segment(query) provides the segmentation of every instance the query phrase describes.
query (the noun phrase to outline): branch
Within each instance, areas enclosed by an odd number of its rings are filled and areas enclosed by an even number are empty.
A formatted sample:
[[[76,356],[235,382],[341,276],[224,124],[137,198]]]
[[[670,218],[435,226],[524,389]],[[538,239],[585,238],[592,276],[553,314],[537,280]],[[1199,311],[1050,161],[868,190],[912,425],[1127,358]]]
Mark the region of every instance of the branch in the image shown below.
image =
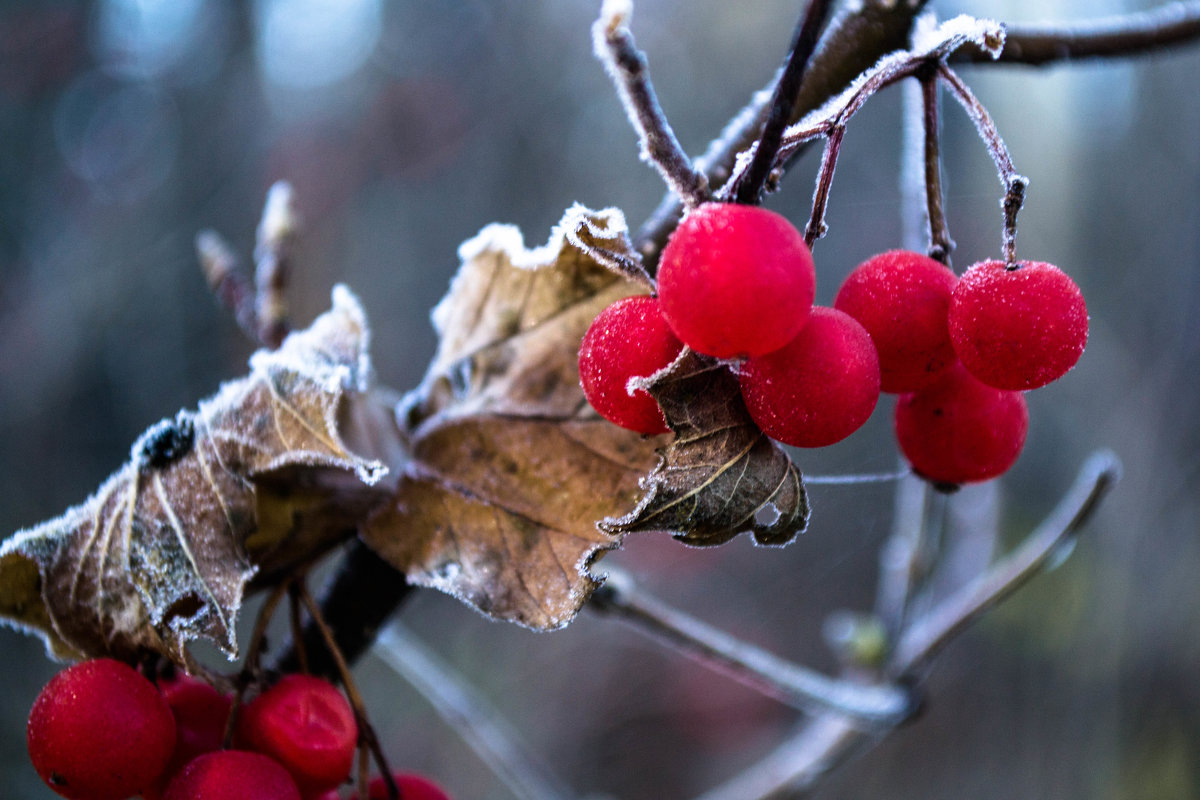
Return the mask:
[[[797,98],[806,69],[817,43],[819,33],[828,15],[831,0],[810,0],[806,14],[797,25],[788,57],[774,90],[769,113],[756,147],[752,161],[741,182],[732,192],[736,202],[746,204],[758,204],[769,176],[785,129],[792,120]]]
[[[709,199],[708,179],[695,169],[672,130],[660,106],[649,78],[646,57],[636,48],[628,23],[632,10],[631,0],[606,0],[599,18],[593,26],[593,41],[595,53],[605,66],[615,84],[627,115],[639,134],[642,158],[652,164],[660,173],[672,191],[690,206],[695,206]]]
[[[438,659],[419,639],[400,624],[394,624],[381,633],[372,651],[424,696],[443,719],[456,730],[476,753],[504,782],[516,796],[526,800],[568,800],[574,796],[567,788],[519,744],[519,737],[509,724],[447,664]]]
[[[1189,44],[1200,38],[1200,0],[1167,3],[1154,9],[1072,23],[1019,24],[1007,25],[1008,41],[1004,51],[995,59],[975,49],[965,49],[953,60],[962,62],[1019,64],[1038,66],[1070,60],[1144,55],[1175,46]]]
[[[592,608],[603,613],[610,613],[635,626],[637,630],[672,646],[705,666],[720,671],[763,694],[807,711],[831,711],[869,725],[891,727],[911,715],[915,707],[910,694],[901,688],[883,685],[871,686],[831,678],[785,660],[728,634],[665,604],[641,590],[625,574],[613,574],[592,596]]]

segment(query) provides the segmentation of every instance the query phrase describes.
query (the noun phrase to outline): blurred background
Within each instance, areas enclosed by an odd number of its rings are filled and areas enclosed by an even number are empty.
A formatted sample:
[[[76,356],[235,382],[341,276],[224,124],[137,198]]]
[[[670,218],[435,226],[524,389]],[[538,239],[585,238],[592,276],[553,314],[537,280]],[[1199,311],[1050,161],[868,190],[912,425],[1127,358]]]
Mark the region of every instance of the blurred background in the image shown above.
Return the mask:
[[[417,384],[435,345],[427,313],[449,284],[459,243],[493,220],[520,224],[530,244],[543,242],[567,205],[620,206],[636,228],[663,194],[657,174],[638,161],[636,139],[589,44],[598,2],[575,0],[255,0],[5,0],[0,5],[0,533],[33,525],[82,500],[123,461],[140,431],[243,373],[252,347],[208,293],[193,252],[196,232],[216,228],[248,259],[263,198],[273,180],[292,181],[304,226],[289,296],[298,325],[326,309],[331,285],[345,281],[360,295],[374,324],[374,358],[382,381],[402,390]],[[1083,287],[1092,318],[1090,344],[1077,370],[1029,396],[1032,420],[1026,453],[995,490],[963,494],[965,506],[997,500],[1001,547],[1011,547],[1050,509],[1090,450],[1111,446],[1125,462],[1125,477],[1064,565],[1037,580],[947,649],[929,678],[927,713],[836,774],[821,798],[1200,798],[1200,135],[1200,46],[1133,60],[1043,68],[963,67],[962,73],[994,115],[1018,169],[1032,180],[1020,227],[1020,255],[1058,264]],[[608,620],[585,613],[565,631],[543,635],[488,621],[449,598],[425,590],[404,610],[404,621],[509,717],[527,743],[581,795],[627,799],[687,797],[735,774],[784,738],[800,717]],[[811,529],[783,551],[756,548],[743,538],[715,551],[687,550],[663,536],[637,536],[613,559],[661,597],[775,652],[830,671],[837,666],[820,633],[830,612],[871,607],[879,549],[890,529],[893,486],[813,486]],[[639,4],[633,26],[666,111],[686,149],[697,153],[781,62],[801,1],[658,0]],[[816,246],[819,302],[829,303],[843,276],[866,256],[900,245],[900,90],[876,96],[848,128],[829,212],[830,234]],[[358,667],[386,748],[398,766],[430,772],[459,799],[512,797],[422,699],[380,661],[367,656]],[[948,102],[944,145],[947,204],[957,269],[1000,254],[1000,184],[969,122]],[[50,798],[25,756],[24,719],[39,688],[56,671],[37,640],[1,630],[0,765],[6,797]],[[897,461],[886,396],[868,426],[840,445],[796,456],[809,474],[890,471]],[[973,11],[1015,21],[1079,18],[1153,5],[1119,0],[1044,0],[978,4],[933,1],[941,16]],[[817,154],[809,153],[768,203],[801,224],[807,218]]]

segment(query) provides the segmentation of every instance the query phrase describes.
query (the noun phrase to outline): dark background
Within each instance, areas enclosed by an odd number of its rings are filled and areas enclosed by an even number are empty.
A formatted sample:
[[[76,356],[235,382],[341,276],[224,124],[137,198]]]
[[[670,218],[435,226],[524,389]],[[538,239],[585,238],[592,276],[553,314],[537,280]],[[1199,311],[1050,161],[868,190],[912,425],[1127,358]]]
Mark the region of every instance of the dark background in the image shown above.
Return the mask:
[[[82,500],[124,460],[139,431],[243,373],[251,347],[208,293],[192,252],[197,230],[219,229],[248,257],[266,187],[284,177],[294,183],[305,228],[289,296],[301,325],[327,307],[330,285],[345,281],[361,296],[374,325],[374,357],[382,380],[402,390],[417,384],[435,344],[427,316],[456,267],[456,246],[492,220],[520,224],[530,244],[542,243],[567,205],[620,206],[637,226],[659,200],[663,185],[637,157],[637,143],[589,43],[598,2],[509,0],[259,0],[107,0],[96,2],[0,2],[0,533],[33,525]],[[1110,446],[1124,459],[1125,478],[1064,566],[1041,578],[951,646],[930,678],[928,713],[838,774],[822,798],[1184,798],[1200,796],[1200,531],[1198,527],[1200,289],[1200,47],[1121,63],[962,69],[1006,136],[1017,168],[1033,180],[1020,228],[1019,253],[1060,265],[1083,287],[1092,317],[1089,347],[1075,372],[1028,397],[1033,421],[1026,453],[999,485],[1002,542],[1010,546],[1050,508],[1089,451]],[[447,597],[421,591],[404,620],[507,714],[528,742],[581,795],[639,798],[687,797],[737,772],[785,736],[798,717],[614,623],[585,614],[565,632],[541,635],[486,620]],[[831,610],[870,607],[878,551],[889,530],[892,487],[814,487],[811,530],[784,551],[757,549],[742,539],[716,551],[688,551],[663,537],[640,536],[615,558],[662,597],[790,658],[833,669],[820,627]],[[696,153],[781,61],[800,2],[663,0],[640,5],[632,28],[650,60],[659,96],[686,148]],[[830,233],[816,248],[819,302],[829,303],[841,279],[860,259],[901,244],[899,90],[874,98],[849,127],[829,210]],[[404,682],[371,657],[358,670],[395,764],[435,774],[460,799],[511,796]],[[1000,189],[985,151],[957,107],[946,106],[947,203],[958,268],[999,254]],[[39,688],[55,670],[37,641],[5,629],[0,635],[6,690],[0,694],[0,773],[7,797],[49,798],[26,759],[23,720]],[[896,462],[887,396],[866,428],[841,445],[796,456],[809,473],[890,471]],[[1053,3],[934,4],[944,17],[959,11],[1067,19],[1140,5],[1063,0]],[[804,222],[816,158],[799,162],[769,205]]]

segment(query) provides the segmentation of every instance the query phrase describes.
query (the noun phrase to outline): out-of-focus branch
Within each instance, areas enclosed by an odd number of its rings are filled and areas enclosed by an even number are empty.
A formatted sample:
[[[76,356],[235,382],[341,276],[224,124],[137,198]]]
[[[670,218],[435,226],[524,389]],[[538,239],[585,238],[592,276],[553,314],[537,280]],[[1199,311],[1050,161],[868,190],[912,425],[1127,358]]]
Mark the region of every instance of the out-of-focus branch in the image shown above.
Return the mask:
[[[1020,64],[1039,66],[1075,60],[1145,55],[1171,47],[1194,43],[1200,39],[1200,0],[1186,0],[1186,2],[1173,2],[1153,9],[1099,18],[1091,21],[1007,25],[1007,43],[1003,52],[995,59],[981,51],[971,48],[964,49],[951,60],[958,62]]]

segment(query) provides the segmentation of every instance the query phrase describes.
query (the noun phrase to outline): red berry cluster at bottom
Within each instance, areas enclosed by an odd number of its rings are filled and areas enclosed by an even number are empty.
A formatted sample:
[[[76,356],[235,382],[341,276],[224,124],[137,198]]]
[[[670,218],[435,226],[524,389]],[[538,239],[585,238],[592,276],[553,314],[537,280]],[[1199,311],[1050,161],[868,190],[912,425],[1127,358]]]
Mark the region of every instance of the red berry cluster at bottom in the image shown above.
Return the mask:
[[[232,698],[187,675],[162,680],[158,686],[125,663],[104,658],[74,664],[51,679],[32,706],[27,727],[28,749],[35,769],[51,789],[70,800],[122,800],[140,795],[145,800],[311,800],[326,793],[336,799],[336,787],[347,781],[358,742],[356,717],[342,693],[329,682],[307,675],[287,675],[240,710],[234,733],[235,749],[221,749],[232,708]],[[403,786],[406,800],[450,800],[438,787],[418,776],[403,773],[395,779]],[[379,789],[386,798],[386,785],[379,779]]]

